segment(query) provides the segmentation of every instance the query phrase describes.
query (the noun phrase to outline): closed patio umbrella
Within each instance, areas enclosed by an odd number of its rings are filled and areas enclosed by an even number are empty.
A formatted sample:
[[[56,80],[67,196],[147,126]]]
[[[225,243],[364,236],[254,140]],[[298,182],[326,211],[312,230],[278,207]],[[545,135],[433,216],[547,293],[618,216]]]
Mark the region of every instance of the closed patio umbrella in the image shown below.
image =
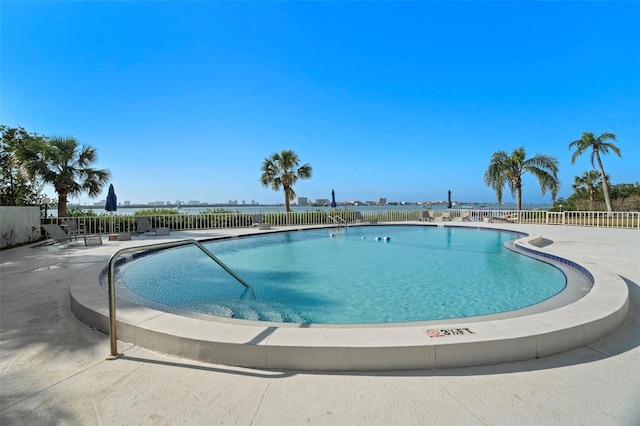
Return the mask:
[[[448,192],[448,199],[447,208],[452,208],[451,193],[450,189]]]
[[[114,190],[113,184],[110,184],[107,197],[105,206],[105,210],[110,212],[110,233],[114,233],[114,212],[117,211],[117,197]]]
[[[331,206],[332,208],[336,208],[337,205],[335,199],[335,193],[333,189],[332,188],[331,196],[332,194]]]

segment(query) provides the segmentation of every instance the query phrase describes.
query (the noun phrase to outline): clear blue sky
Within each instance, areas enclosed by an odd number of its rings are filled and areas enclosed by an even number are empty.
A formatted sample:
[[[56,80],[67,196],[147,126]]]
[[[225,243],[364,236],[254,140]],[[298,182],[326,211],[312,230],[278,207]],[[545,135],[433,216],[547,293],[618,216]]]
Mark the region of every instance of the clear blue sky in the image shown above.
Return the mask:
[[[482,179],[493,152],[524,146],[529,157],[541,152],[559,158],[562,197],[570,195],[574,177],[591,168],[589,154],[571,166],[569,144],[584,132],[615,132],[624,158],[610,154],[602,159],[614,184],[640,182],[640,2],[181,2],[1,2],[1,123],[49,136],[71,136],[98,149],[99,167],[110,169],[119,202],[188,201],[226,202],[231,199],[282,204],[283,194],[259,185],[260,166],[267,155],[290,148],[313,167],[313,178],[296,184],[296,192],[311,199],[328,198],[334,188],[338,201],[386,198],[390,201],[445,200],[449,188],[457,201],[493,202],[495,195]],[[542,197],[537,182],[530,176],[524,180],[523,202],[550,202],[550,194]],[[506,189],[505,203],[514,201]]]

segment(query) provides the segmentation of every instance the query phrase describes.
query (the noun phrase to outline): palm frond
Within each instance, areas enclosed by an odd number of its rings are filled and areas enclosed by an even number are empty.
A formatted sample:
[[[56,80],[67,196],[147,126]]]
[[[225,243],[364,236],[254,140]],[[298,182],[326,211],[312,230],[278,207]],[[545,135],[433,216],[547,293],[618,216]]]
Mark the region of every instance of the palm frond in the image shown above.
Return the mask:
[[[488,168],[485,173],[484,179],[486,184],[494,189],[499,203],[501,203],[504,185],[508,185],[512,195],[518,199],[518,207],[521,203],[522,183],[522,175],[527,172],[532,174],[538,179],[543,194],[549,189],[554,200],[559,190],[560,183],[557,177],[558,169],[558,162],[556,158],[545,154],[538,154],[530,159],[526,159],[526,150],[522,147],[518,147],[509,156],[503,151],[499,151],[493,154]]]

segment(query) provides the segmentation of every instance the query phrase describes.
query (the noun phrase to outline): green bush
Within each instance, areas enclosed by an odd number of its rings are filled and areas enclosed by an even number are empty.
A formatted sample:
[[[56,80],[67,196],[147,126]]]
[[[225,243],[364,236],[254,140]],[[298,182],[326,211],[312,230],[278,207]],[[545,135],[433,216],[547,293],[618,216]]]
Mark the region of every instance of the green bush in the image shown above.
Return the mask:
[[[96,217],[101,216],[103,215],[98,215],[94,210],[90,209],[84,210],[82,208],[75,206],[77,207],[72,207],[67,210],[67,216],[70,217]],[[109,215],[105,211],[104,215]]]
[[[177,215],[181,213],[177,209],[167,208],[152,208],[150,209],[145,209],[134,212],[134,216],[146,216],[167,215]]]

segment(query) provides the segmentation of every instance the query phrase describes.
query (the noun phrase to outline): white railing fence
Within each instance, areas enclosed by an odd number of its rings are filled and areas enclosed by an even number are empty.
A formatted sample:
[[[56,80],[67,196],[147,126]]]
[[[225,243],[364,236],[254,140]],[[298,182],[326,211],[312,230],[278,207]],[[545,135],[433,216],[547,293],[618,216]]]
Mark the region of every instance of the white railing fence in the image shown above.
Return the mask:
[[[433,211],[436,221],[443,221],[443,212],[448,212],[451,221],[483,221],[489,218],[499,218],[510,217],[510,221],[517,223],[621,228],[640,229],[640,212],[613,212],[577,211],[554,212],[535,210],[491,210],[450,209]],[[209,213],[207,214],[173,214],[148,216],[153,227],[166,227],[172,230],[201,230],[223,228],[252,227],[252,218],[250,213]],[[262,213],[263,221],[275,226],[300,225],[328,225],[335,224],[337,219],[340,223],[354,224],[363,221],[356,218],[356,211],[340,210],[336,211],[323,211]],[[423,210],[402,211],[390,210],[386,211],[360,211],[364,221],[391,222],[417,221],[423,217]],[[75,220],[86,234],[108,234],[111,229],[111,219],[108,215],[50,219],[47,221]],[[136,233],[135,216],[130,215],[124,216],[117,215],[113,217],[114,233]]]

